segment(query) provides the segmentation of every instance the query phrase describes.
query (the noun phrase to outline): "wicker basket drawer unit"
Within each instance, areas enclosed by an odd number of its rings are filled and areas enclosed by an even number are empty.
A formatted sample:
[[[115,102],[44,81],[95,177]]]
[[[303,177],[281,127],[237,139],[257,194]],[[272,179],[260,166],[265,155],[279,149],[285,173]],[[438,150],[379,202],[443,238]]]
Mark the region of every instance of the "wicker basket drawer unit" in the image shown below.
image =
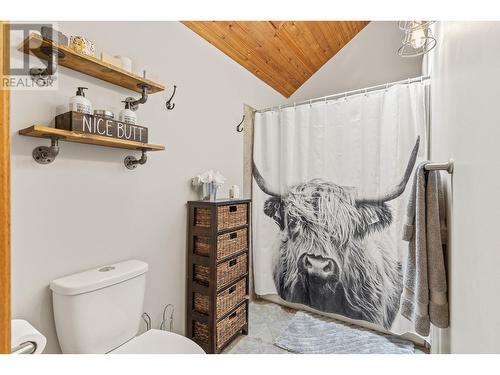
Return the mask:
[[[234,204],[218,206],[214,213],[210,207],[199,207],[195,208],[194,217],[194,225],[200,227],[204,227],[208,228],[217,223],[217,229],[220,230],[239,227],[248,223],[247,219],[248,213],[248,204],[244,203],[242,204]]]
[[[217,261],[247,249],[248,239],[248,229],[246,228],[218,235],[216,243],[216,253]],[[194,240],[194,252],[199,255],[206,256],[210,256],[211,250],[211,240],[209,236],[196,236]]]
[[[240,200],[196,201],[188,202],[188,232],[187,314],[187,335],[200,345],[207,353],[220,353],[239,333],[248,334],[248,259],[250,224],[250,200]]]
[[[247,295],[246,279],[242,279],[233,285],[218,293],[215,301],[216,307],[216,316],[218,320],[246,299]],[[210,300],[209,295],[205,295],[196,291],[194,294],[194,309],[199,312],[205,314],[209,314],[210,304]]]
[[[216,277],[215,281],[216,289],[218,290],[247,273],[248,254],[245,253],[216,265]],[[194,280],[204,285],[210,285],[210,266],[207,266],[199,264],[195,264],[193,273],[194,275]]]
[[[216,350],[219,351],[231,341],[236,335],[247,323],[247,308],[246,304],[243,304],[225,318],[217,322],[215,336],[216,346]],[[193,321],[193,339],[204,346],[207,346],[210,339],[210,330],[208,324],[197,321]]]

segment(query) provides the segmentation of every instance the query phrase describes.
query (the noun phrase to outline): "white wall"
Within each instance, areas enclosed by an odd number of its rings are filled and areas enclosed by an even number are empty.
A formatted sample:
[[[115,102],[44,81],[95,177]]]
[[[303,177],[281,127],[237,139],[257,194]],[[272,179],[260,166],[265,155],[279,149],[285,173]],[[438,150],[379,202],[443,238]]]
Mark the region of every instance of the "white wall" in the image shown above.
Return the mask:
[[[500,263],[500,238],[498,234],[498,215],[500,211],[500,179],[498,173],[500,169],[500,149],[497,144],[500,137],[498,106],[500,95],[500,49],[491,47],[497,45],[500,37],[500,22],[445,22],[436,24],[437,47],[429,54],[430,72],[432,79],[431,91],[432,109],[431,154],[434,161],[445,161],[451,157],[455,159],[455,169],[452,179],[448,179],[449,231],[450,242],[448,254],[449,276],[450,328],[442,332],[442,351],[454,353],[500,353],[500,342],[497,337],[500,330],[500,300],[498,290],[500,283],[500,273],[498,267]]]
[[[397,55],[397,50],[401,45],[402,33],[398,27],[398,23],[393,21],[372,21],[359,33],[340,51],[333,57],[308,80],[289,98],[289,102],[295,102],[371,86],[404,79],[421,76],[421,57],[413,58],[402,58]]]
[[[235,133],[235,125],[240,121],[244,102],[258,108],[282,101],[282,96],[178,22],[151,23],[139,22],[63,22],[57,28],[68,34],[84,35],[96,41],[97,49],[128,56],[156,74],[168,88],[166,93],[154,94],[138,111],[139,123],[149,127],[151,143],[165,144],[167,151],[148,154],[147,164],[131,172],[123,167],[123,158],[131,152],[101,147],[60,142],[60,154],[53,164],[45,166],[37,165],[31,157],[32,149],[49,141],[18,136],[18,130],[34,124],[51,124],[57,105],[65,104],[77,86],[86,86],[95,108],[108,108],[118,112],[123,98],[135,93],[64,68],[59,73],[59,90],[42,94],[38,91],[13,91],[11,99],[12,161],[12,257],[13,317],[27,319],[48,338],[47,353],[59,352],[53,319],[51,299],[48,284],[52,279],[100,265],[132,258],[141,259],[149,263],[145,310],[151,314],[156,328],[160,322],[162,309],[168,302],[175,305],[175,331],[184,332],[185,299],[186,201],[197,197],[190,189],[190,177],[209,168],[219,169],[227,178],[227,184],[242,184],[242,133]],[[169,112],[164,109],[164,98],[170,95],[173,83],[178,85],[175,110]],[[19,53],[12,56],[14,60],[21,58]],[[225,188],[221,195],[228,196]]]

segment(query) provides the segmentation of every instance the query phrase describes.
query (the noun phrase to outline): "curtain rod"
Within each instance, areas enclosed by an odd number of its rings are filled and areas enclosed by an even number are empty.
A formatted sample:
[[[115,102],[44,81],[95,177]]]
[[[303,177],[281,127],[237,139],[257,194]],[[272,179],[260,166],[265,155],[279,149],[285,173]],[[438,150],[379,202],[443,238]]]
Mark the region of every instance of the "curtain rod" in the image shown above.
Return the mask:
[[[280,110],[286,108],[299,106],[307,104],[311,104],[323,101],[335,99],[371,92],[389,88],[390,87],[401,84],[410,84],[416,82],[422,82],[430,79],[430,76],[426,75],[427,76],[422,76],[378,85],[360,89],[349,91],[342,93],[316,98],[294,103],[287,104],[274,106],[263,109],[257,110],[256,113],[261,113],[274,110],[276,109]]]

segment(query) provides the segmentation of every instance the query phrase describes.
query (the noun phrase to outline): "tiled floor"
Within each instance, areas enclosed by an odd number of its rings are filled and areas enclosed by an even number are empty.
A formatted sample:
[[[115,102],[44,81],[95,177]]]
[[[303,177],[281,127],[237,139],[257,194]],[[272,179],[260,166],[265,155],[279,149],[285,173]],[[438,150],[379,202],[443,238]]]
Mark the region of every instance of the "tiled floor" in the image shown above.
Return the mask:
[[[274,345],[275,340],[288,325],[290,320],[295,313],[295,310],[289,309],[273,303],[262,301],[250,302],[249,309],[249,334],[246,336],[240,336],[224,350],[224,353],[235,354],[290,354],[288,351],[281,349]]]
[[[275,340],[288,325],[296,311],[276,304],[260,300],[251,302],[249,306],[249,334],[246,336],[240,336],[223,351],[224,354],[289,354],[291,353],[274,345]],[[415,345],[415,353],[424,354],[424,352]]]

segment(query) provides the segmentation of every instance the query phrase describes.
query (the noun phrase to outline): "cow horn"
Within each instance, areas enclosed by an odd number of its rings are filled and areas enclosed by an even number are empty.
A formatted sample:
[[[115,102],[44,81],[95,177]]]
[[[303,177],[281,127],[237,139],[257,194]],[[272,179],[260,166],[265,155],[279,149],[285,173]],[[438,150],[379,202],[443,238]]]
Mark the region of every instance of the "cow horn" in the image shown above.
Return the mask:
[[[253,176],[257,184],[264,193],[268,195],[277,197],[281,197],[281,195],[280,194],[275,192],[269,187],[264,179],[260,173],[257,167],[253,161],[252,170]]]
[[[420,137],[418,137],[409,159],[402,181],[397,185],[388,193],[380,197],[370,198],[364,198],[355,200],[358,203],[381,203],[393,200],[400,196],[404,191],[407,183],[411,175],[413,168],[415,164],[418,152],[420,140]]]

